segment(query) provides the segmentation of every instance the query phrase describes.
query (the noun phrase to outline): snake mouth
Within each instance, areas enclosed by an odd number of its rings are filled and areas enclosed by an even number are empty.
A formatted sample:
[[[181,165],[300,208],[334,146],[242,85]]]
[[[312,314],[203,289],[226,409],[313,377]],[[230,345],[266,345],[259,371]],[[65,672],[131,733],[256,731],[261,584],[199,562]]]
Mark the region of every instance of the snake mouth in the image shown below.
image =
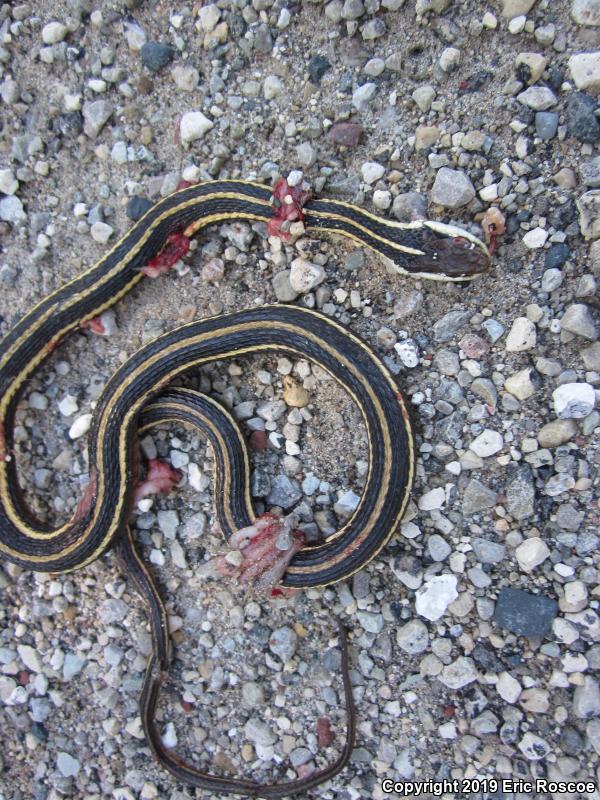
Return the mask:
[[[441,280],[465,281],[470,280],[487,271],[490,265],[490,255],[486,246],[481,240],[459,227],[432,221],[424,221],[420,249],[424,252],[419,258],[419,264],[426,271],[425,277]]]

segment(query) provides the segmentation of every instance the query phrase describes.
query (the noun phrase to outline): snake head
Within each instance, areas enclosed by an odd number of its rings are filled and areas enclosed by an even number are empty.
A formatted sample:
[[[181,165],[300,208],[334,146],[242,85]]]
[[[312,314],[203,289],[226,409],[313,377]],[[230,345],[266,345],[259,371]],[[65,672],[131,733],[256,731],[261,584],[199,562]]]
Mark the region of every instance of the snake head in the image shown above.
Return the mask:
[[[490,254],[485,244],[476,237],[464,230],[455,226],[432,221],[423,221],[420,246],[423,254],[418,257],[419,266],[424,270],[423,276],[435,280],[468,281],[487,271],[490,265]]]

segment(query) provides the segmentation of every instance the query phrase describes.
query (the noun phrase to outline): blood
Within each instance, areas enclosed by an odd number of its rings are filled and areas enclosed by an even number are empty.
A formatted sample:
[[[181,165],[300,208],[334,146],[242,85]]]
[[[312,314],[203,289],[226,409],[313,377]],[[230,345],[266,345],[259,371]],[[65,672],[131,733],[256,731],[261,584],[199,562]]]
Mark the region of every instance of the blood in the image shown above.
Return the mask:
[[[176,262],[188,253],[190,246],[190,239],[182,232],[178,232],[170,234],[165,245],[160,253],[150,260],[141,270],[142,273],[151,278],[155,278],[163,274],[167,274]]]
[[[273,190],[273,201],[274,215],[269,221],[267,226],[268,234],[286,240],[290,239],[290,235],[284,224],[289,222],[304,221],[303,207],[310,198],[312,194],[305,188],[303,183],[290,187],[285,178],[279,178]]]
[[[101,335],[104,335],[106,332],[104,325],[102,321],[101,315],[90,320],[87,320],[81,323],[81,328],[84,329],[89,330],[94,333]]]
[[[79,521],[88,517],[93,506],[97,490],[98,477],[97,473],[94,469],[90,474],[90,479],[78,504],[72,519],[72,523]]]
[[[180,471],[172,467],[169,463],[157,458],[148,460],[148,465],[147,474],[145,480],[139,483],[135,491],[134,499],[136,503],[144,497],[154,494],[164,494],[168,493],[180,482],[182,475]]]

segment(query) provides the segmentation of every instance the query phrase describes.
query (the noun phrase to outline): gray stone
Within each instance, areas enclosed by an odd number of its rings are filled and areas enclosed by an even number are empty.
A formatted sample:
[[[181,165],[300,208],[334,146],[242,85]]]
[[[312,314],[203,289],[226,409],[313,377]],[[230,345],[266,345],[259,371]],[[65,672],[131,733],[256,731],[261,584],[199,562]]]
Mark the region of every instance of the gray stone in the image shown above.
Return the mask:
[[[254,743],[264,747],[274,744],[277,738],[271,728],[264,722],[256,718],[251,718],[246,723],[244,727],[244,732],[247,738]]]
[[[554,112],[542,111],[536,112],[535,121],[536,133],[539,138],[544,141],[548,141],[554,138],[558,130],[559,118],[559,114]]]
[[[281,302],[292,302],[299,296],[299,292],[293,289],[290,282],[291,270],[284,270],[275,274],[272,281],[273,289],[275,293],[277,300]]]
[[[433,337],[435,341],[441,343],[450,341],[461,328],[468,322],[472,315],[472,311],[468,309],[457,309],[449,312],[433,324]]]
[[[522,465],[509,465],[509,476],[506,488],[506,499],[507,509],[511,515],[518,520],[524,519],[534,514],[535,508],[535,485],[531,469],[527,464]]]
[[[84,128],[85,135],[94,140],[98,135],[111,116],[114,110],[112,104],[105,100],[100,100],[89,103],[86,103],[83,108]]]
[[[497,499],[497,493],[491,489],[485,486],[475,479],[471,479],[467,485],[463,494],[462,503],[462,512],[466,517],[493,507],[496,503]]]
[[[595,393],[594,388],[591,384],[585,383],[564,383],[555,390],[552,395],[556,414],[561,419],[578,419],[586,417],[593,411],[595,403]]]
[[[80,762],[68,753],[64,752],[58,752],[56,764],[59,772],[65,777],[74,777],[79,773],[81,766]]]
[[[531,86],[517,96],[517,100],[524,105],[536,111],[545,111],[553,106],[558,102],[556,97],[552,90],[543,86]]]
[[[283,474],[280,474],[273,479],[271,485],[271,489],[267,497],[267,502],[273,506],[278,506],[285,510],[292,508],[302,497],[302,491],[300,486],[296,480],[290,478]]]
[[[449,689],[456,690],[461,688],[477,680],[477,671],[473,659],[462,656],[457,658],[454,662],[444,667],[437,679]]]
[[[424,623],[419,620],[414,619],[398,629],[396,635],[396,641],[401,650],[410,655],[414,655],[423,652],[428,648],[429,642],[429,635],[427,627]]]
[[[483,538],[478,537],[471,540],[471,544],[475,555],[478,561],[484,564],[492,564],[502,562],[506,556],[506,546]]]
[[[568,306],[561,320],[561,329],[590,340],[595,341],[598,337],[598,330],[589,309],[587,305],[579,303]]]
[[[591,190],[579,197],[576,202],[579,213],[579,223],[581,232],[585,239],[597,239],[600,235],[600,190]]]
[[[583,684],[576,687],[573,697],[573,713],[579,719],[587,719],[600,716],[600,688],[597,681],[590,675],[584,675]]]
[[[298,640],[298,636],[292,628],[284,626],[273,631],[269,639],[269,649],[285,663],[291,659],[296,650]]]
[[[500,591],[494,612],[494,619],[498,625],[520,635],[531,637],[540,637],[546,634],[557,614],[558,606],[556,600],[540,595],[535,595],[526,591],[509,587],[503,587]]]
[[[437,534],[433,534],[428,538],[427,546],[429,554],[434,562],[442,562],[449,556],[452,551],[451,547],[441,535]]]
[[[431,193],[432,202],[445,207],[455,209],[468,204],[475,196],[475,189],[469,177],[463,172],[451,169],[447,167],[442,167],[437,173]]]

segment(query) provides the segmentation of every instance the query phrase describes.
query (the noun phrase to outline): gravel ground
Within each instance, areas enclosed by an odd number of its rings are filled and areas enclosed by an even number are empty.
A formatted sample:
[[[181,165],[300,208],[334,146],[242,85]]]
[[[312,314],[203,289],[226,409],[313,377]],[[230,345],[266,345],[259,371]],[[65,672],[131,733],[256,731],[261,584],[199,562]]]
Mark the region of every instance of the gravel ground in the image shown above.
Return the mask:
[[[388,273],[376,256],[341,241],[299,242],[295,247],[268,240],[264,226],[220,226],[202,235],[194,252],[168,277],[145,281],[117,305],[109,337],[79,332],[58,349],[30,385],[21,404],[17,433],[24,489],[38,515],[53,522],[69,518],[87,481],[85,431],[93,405],[111,372],[139,345],[187,319],[292,298],[340,320],[381,352],[413,408],[418,450],[417,478],[407,520],[384,552],[351,581],[270,604],[194,577],[194,567],[220,548],[212,511],[213,456],[200,437],[180,428],[155,431],[142,444],[146,455],[156,451],[185,473],[178,493],[143,503],[134,515],[138,538],[168,597],[176,650],[159,724],[166,740],[206,769],[268,780],[306,774],[338,753],[345,731],[334,614],[351,629],[353,676],[359,719],[357,747],[347,770],[310,797],[383,799],[382,779],[598,780],[600,745],[598,518],[600,344],[597,287],[600,270],[600,120],[600,2],[596,0],[453,0],[336,0],[316,2],[221,0],[215,5],[131,1],[43,0],[0,8],[0,231],[0,329],[2,333],[36,301],[90,264],[156,199],[173,191],[180,179],[255,178],[268,182],[301,168],[316,194],[339,197],[403,221],[422,214],[478,232],[485,211],[496,206],[506,218],[490,273],[467,286],[420,282]],[[154,764],[140,729],[136,703],[150,642],[144,609],[110,554],[87,569],[68,575],[34,575],[4,564],[0,573],[0,799],[5,800],[204,798],[210,794],[185,788]],[[214,365],[187,380],[231,406],[246,432],[268,446],[253,456],[256,505],[295,509],[310,536],[330,531],[353,510],[367,470],[368,450],[359,411],[322,373],[307,362],[258,357]],[[559,797],[539,784],[530,792],[483,783],[473,797]],[[299,294],[289,267],[300,255],[310,261],[311,291]],[[316,719],[327,718],[336,737],[329,748],[318,744]],[[600,798],[598,791],[568,795]]]

